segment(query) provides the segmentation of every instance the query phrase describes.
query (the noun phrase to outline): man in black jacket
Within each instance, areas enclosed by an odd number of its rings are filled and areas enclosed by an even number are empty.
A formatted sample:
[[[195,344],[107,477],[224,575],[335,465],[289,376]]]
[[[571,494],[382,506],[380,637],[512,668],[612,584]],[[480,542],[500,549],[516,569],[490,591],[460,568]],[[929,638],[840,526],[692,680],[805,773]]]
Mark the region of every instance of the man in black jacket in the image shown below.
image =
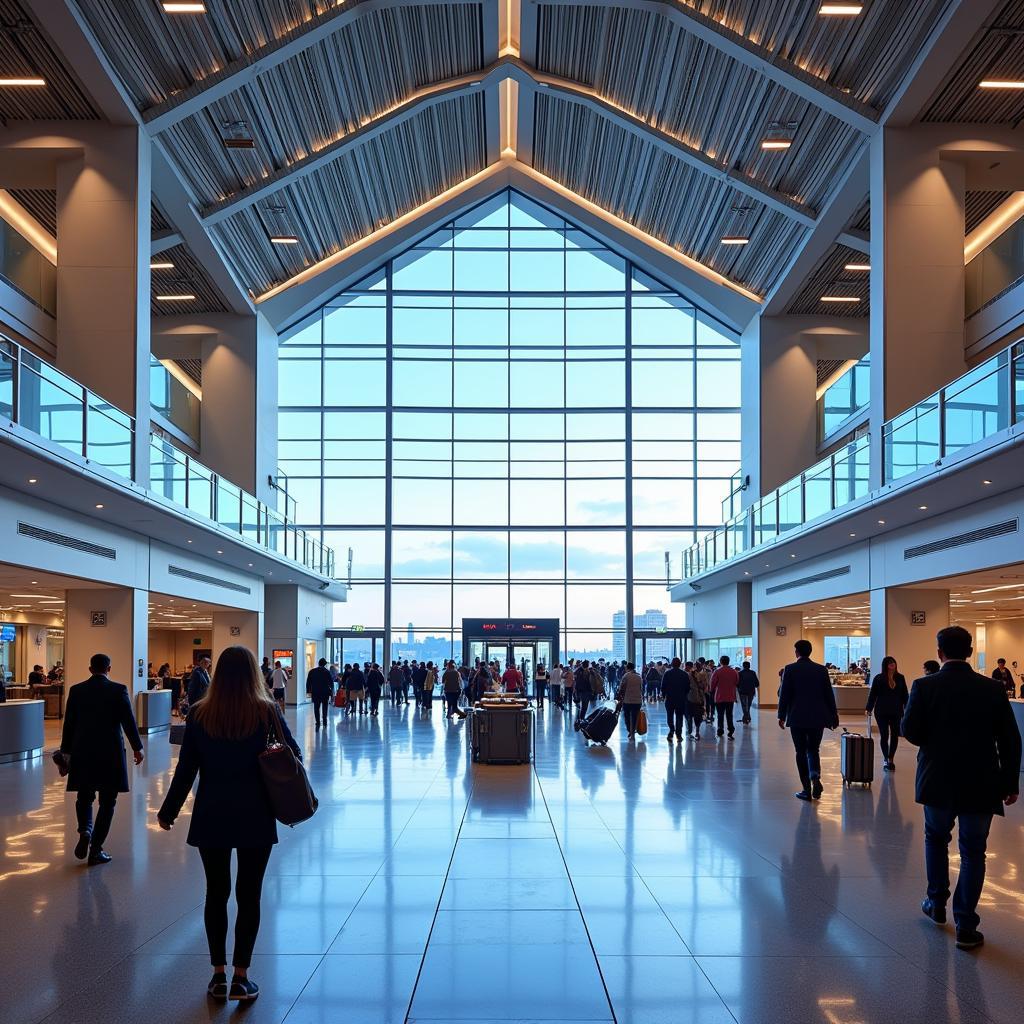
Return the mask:
[[[121,735],[123,731],[134,751],[134,763],[139,766],[144,758],[141,739],[136,725],[126,685],[110,680],[111,659],[105,655],[96,653],[90,661],[91,678],[70,688],[64,718],[60,751],[70,759],[67,792],[77,792],[76,809],[79,840],[73,853],[79,861],[87,856],[89,865],[105,864],[112,859],[103,846],[111,825],[118,793],[129,791],[125,750]],[[99,806],[94,825],[92,807],[98,793]]]
[[[794,645],[797,661],[784,667],[779,694],[778,719],[780,728],[789,727],[795,750],[797,768],[803,788],[795,794],[800,800],[818,799],[823,791],[821,780],[820,749],[824,728],[835,729],[839,723],[834,694],[826,667],[810,660],[812,645],[808,640],[800,639]]]
[[[212,666],[211,659],[203,657],[194,668],[189,679],[187,691],[187,698],[190,708],[205,696],[211,681],[209,673]]]
[[[670,743],[674,737],[681,742],[683,738],[683,725],[691,678],[681,666],[681,660],[677,657],[672,660],[671,667],[666,672],[661,682],[661,689],[664,697],[668,731],[667,739]]]
[[[1022,748],[1020,733],[1002,683],[976,673],[967,661],[974,649],[970,632],[956,625],[939,631],[937,640],[941,671],[914,681],[901,725],[905,739],[919,747],[915,798],[924,808],[928,894],[922,905],[923,913],[940,926],[946,922],[946,903],[949,897],[948,849],[955,821],[959,831],[960,873],[953,900],[957,948],[972,949],[984,944],[976,911],[985,880],[985,854],[992,817],[1018,800]]]
[[[333,696],[333,681],[329,672],[326,659],[321,658],[317,666],[309,671],[306,682],[306,689],[310,693],[314,707],[315,723],[315,728],[320,729],[322,720],[323,727],[327,729],[330,703]]]
[[[741,722],[747,724],[751,722],[751,709],[759,684],[757,674],[751,669],[749,661],[744,661],[738,674],[739,678],[737,689],[742,711]]]

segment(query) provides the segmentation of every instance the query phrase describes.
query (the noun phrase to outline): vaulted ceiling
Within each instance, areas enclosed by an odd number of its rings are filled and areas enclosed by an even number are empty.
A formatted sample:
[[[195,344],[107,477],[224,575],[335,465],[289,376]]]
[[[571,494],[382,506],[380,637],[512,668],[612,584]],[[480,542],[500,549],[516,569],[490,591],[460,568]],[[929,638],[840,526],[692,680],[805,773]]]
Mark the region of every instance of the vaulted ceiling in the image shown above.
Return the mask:
[[[197,306],[224,307],[203,253],[191,252],[178,220],[187,215],[252,302],[323,266],[335,277],[359,270],[347,252],[501,162],[512,163],[560,194],[585,203],[642,244],[666,247],[720,288],[731,289],[754,311],[802,261],[808,265],[787,303],[790,312],[820,312],[821,287],[835,283],[867,289],[863,277],[844,283],[842,266],[865,252],[868,223],[863,155],[870,136],[901,101],[908,81],[934,48],[967,31],[922,100],[932,121],[956,117],[1016,124],[1023,114],[1020,97],[977,97],[970,87],[982,65],[1018,70],[1021,46],[1008,44],[1005,28],[1024,24],[1024,0],[871,0],[857,17],[823,17],[809,0],[276,0],[207,0],[204,14],[168,15],[157,0],[51,0],[69,10],[173,170],[184,197],[163,206],[160,251],[172,249],[196,286]],[[3,117],[96,117],[85,90],[46,42],[42,0],[0,0],[7,24],[34,19],[41,32],[0,36],[9,62],[19,58],[54,82],[45,109],[0,110]],[[281,235],[298,238],[296,244],[274,244]],[[971,209],[989,209],[983,193]]]

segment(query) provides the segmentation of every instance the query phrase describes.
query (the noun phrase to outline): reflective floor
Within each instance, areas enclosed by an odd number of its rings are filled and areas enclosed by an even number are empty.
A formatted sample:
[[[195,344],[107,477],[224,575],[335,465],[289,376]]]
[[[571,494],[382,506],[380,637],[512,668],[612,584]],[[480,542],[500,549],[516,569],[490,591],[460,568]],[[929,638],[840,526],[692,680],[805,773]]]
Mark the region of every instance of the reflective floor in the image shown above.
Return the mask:
[[[830,735],[824,750],[826,793],[817,806],[797,802],[790,741],[766,711],[734,739],[669,746],[659,710],[645,742],[628,743],[619,731],[608,748],[586,748],[562,714],[547,708],[539,722],[536,769],[471,767],[466,758],[464,724],[383,708],[379,720],[332,718],[328,732],[314,735],[311,712],[299,711],[296,728],[322,805],[315,819],[283,834],[270,865],[253,973],[263,992],[247,1011],[206,1001],[209,968],[202,922],[203,878],[197,853],[185,846],[186,820],[166,835],[154,823],[176,757],[164,734],[152,737],[129,796],[122,797],[108,846],[114,863],[90,870],[72,859],[74,809],[50,761],[0,766],[0,1019],[5,1024],[32,1022],[205,1022],[240,1014],[255,1022],[617,1021],[635,1024],[745,1022],[868,1022],[1019,1021],[1024,990],[1024,814],[995,822],[981,923],[988,945],[975,954],[955,950],[951,930],[932,926],[917,909],[924,892],[920,811],[913,801],[913,750],[901,748],[896,775],[880,777],[871,791],[843,791],[838,782],[838,738]]]

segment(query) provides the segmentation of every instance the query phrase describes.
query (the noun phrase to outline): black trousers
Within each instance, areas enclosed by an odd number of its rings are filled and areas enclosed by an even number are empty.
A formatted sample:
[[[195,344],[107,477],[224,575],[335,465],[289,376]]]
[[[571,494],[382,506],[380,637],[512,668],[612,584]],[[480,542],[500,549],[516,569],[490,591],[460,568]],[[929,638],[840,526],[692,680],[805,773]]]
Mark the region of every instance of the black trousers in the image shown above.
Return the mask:
[[[684,718],[684,708],[676,706],[666,701],[665,710],[669,733],[681,737],[682,733]]]
[[[260,905],[263,880],[272,847],[237,848],[237,868],[235,884],[235,894],[237,909],[234,951],[231,965],[243,968],[249,967],[260,924]],[[228,927],[227,903],[231,892],[231,849],[200,847],[199,851],[206,876],[207,888],[204,917],[212,966],[226,965],[226,942]]]
[[[704,717],[704,705],[701,703],[690,702],[688,701],[686,705],[687,733],[690,734],[692,725],[692,730],[695,735],[700,736],[700,730]]]
[[[742,711],[741,720],[748,723],[751,719],[750,712],[754,697],[754,694],[747,694],[739,693],[739,699]]]
[[[546,685],[545,683],[535,682],[535,698],[537,707],[539,708],[543,707]]]
[[[875,718],[879,731],[880,747],[884,760],[893,760],[899,743],[899,735],[900,717],[881,715],[875,713]]]
[[[640,704],[625,703],[622,705],[626,724],[627,732],[631,734],[635,732],[638,717],[641,706]]]
[[[579,697],[579,718],[584,719],[587,715],[588,711],[592,702],[593,698],[589,696],[585,697]]]
[[[727,722],[728,728],[728,732],[731,736],[734,731],[734,702],[731,701],[727,702],[716,702],[718,734],[722,734],[724,722]]]
[[[82,790],[78,792],[76,800],[76,812],[78,832],[91,834],[91,845],[98,850],[102,848],[111,827],[118,793],[117,789],[103,789],[98,792],[99,802],[98,810],[94,824],[93,819],[92,806],[98,794],[93,790]]]
[[[791,728],[790,731],[795,750],[795,757],[799,775],[804,790],[810,792],[810,780],[820,778],[821,771],[820,756],[820,750],[824,729],[820,728],[809,729]]]
[[[381,696],[379,692],[375,691],[370,691],[370,710],[372,714],[377,714]]]
[[[321,697],[313,696],[313,703],[316,727],[320,726],[322,714],[322,721],[326,724],[329,718],[329,708],[331,701],[330,695],[326,695]]]
[[[446,714],[449,718],[454,715],[458,706],[459,698],[459,694],[457,693],[446,692],[444,696],[446,703]]]

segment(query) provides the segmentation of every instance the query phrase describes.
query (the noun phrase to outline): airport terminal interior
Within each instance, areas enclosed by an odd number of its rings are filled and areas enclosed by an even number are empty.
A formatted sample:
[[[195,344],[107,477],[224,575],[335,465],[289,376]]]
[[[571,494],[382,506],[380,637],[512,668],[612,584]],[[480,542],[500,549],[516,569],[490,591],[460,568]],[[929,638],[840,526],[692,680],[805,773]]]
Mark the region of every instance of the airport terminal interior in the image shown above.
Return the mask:
[[[249,1020],[292,1023],[918,1024],[1019,1021],[1024,995],[1024,819],[1016,793],[1024,686],[1024,0],[0,0],[0,1021],[7,1024]],[[917,756],[951,758],[961,779],[980,774],[952,739],[940,749],[912,725],[887,748],[867,709],[891,657],[921,706],[959,666],[930,667],[947,626],[968,631],[977,697],[941,711],[974,746],[992,700],[1004,739],[987,737],[1008,805],[992,821],[977,925],[930,920]],[[207,758],[173,828],[165,817],[173,775],[206,742],[245,756],[259,814],[281,821],[263,881],[253,956],[216,988],[207,861],[185,837],[210,816],[219,762]],[[294,735],[317,807],[290,826],[262,756],[205,732],[237,646],[267,667],[245,686]],[[146,757],[129,756],[110,831],[77,825],[74,788],[88,765],[80,707],[94,654],[106,655]],[[780,679],[807,640],[822,701],[836,704],[815,765],[793,754],[802,733]],[[734,707],[728,671],[674,723],[672,660],[693,666],[685,686],[747,664]],[[949,857],[955,884],[976,869],[955,831]],[[240,883],[239,937],[252,925],[251,900]],[[238,839],[238,871],[257,843]]]

